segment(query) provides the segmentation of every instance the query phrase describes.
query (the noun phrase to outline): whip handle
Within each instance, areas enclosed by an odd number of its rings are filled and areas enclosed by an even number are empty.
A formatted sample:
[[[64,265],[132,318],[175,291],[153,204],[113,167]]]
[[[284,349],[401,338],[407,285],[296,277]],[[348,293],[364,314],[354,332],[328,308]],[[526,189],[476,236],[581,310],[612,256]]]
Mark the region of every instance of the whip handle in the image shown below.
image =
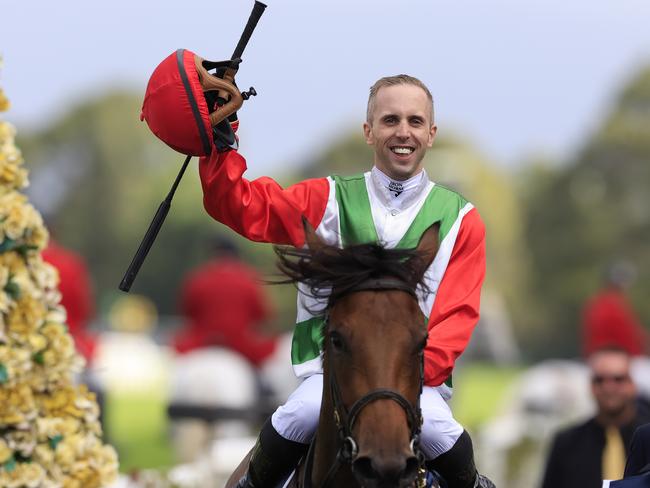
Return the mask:
[[[129,291],[152,245],[156,238],[169,211],[174,194],[187,167],[192,156],[188,155],[185,160],[168,194],[158,208],[140,244],[119,286],[120,290],[125,292]]]
[[[139,271],[168,213],[172,203],[166,199],[160,205],[145,235],[142,240],[140,245],[119,286],[119,289],[125,292],[129,291],[133,282]]]
[[[241,57],[248,42],[259,20],[267,6],[263,3],[256,0],[246,25],[238,43],[232,55],[231,59],[236,59]]]

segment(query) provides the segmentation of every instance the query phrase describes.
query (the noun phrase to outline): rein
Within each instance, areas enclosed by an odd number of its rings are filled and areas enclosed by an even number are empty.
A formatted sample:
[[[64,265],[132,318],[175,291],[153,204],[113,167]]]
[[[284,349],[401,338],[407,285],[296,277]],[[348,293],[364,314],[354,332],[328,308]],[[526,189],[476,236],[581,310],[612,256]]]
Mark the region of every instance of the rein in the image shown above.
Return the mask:
[[[356,459],[358,455],[358,445],[354,438],[352,431],[356,421],[362,410],[371,403],[379,400],[386,399],[394,401],[405,411],[410,431],[410,445],[419,462],[421,468],[424,462],[424,456],[419,447],[422,419],[420,404],[420,398],[424,383],[424,370],[423,351],[419,356],[419,393],[414,407],[404,396],[394,390],[382,388],[372,390],[357,400],[348,411],[342,399],[339,386],[334,369],[330,370],[329,383],[333,406],[335,423],[337,427],[340,441],[340,446],[334,462],[330,467],[321,486],[323,488],[330,486],[337,472],[344,463],[351,465]],[[378,290],[398,290],[407,292],[417,300],[417,296],[414,289],[399,279],[391,278],[367,279],[348,290],[346,294],[359,291]],[[311,488],[311,474],[313,465],[315,438],[307,454],[305,480],[305,488]],[[329,313],[326,313],[325,322],[329,322]],[[328,308],[332,306],[331,302]]]

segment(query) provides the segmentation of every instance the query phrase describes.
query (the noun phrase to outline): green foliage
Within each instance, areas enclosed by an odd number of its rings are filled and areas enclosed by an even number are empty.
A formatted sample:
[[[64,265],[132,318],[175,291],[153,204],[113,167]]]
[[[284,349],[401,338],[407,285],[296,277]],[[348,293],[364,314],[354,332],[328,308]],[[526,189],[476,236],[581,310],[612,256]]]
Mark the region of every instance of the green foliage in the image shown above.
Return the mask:
[[[300,179],[321,177],[334,174],[341,175],[350,175],[366,171],[372,166],[373,156],[371,149],[365,142],[361,130],[351,131],[332,144],[328,145],[325,149],[303,168],[300,174]]]
[[[637,284],[630,292],[644,322],[650,321],[650,304],[645,298],[650,291],[650,254],[646,251],[650,237],[650,195],[647,190],[650,185],[650,124],[650,69],[646,69],[625,89],[603,124],[585,145],[580,154],[565,167],[546,171],[542,178],[530,178],[526,187],[528,191],[526,222],[526,231],[534,272],[532,281],[533,291],[543,307],[539,308],[544,326],[528,337],[531,345],[539,354],[574,355],[578,350],[578,325],[580,321],[580,310],[588,296],[600,286],[604,269],[616,259],[623,258],[635,264],[639,273]]]
[[[1,363],[0,364],[0,385],[5,383],[7,382],[9,378],[8,371],[5,365]]]
[[[515,184],[511,176],[499,170],[468,144],[452,139],[439,139],[429,152],[424,162],[427,172],[434,181],[457,191],[476,206],[486,226],[486,237],[487,268],[485,289],[502,296],[506,301],[517,336],[525,335],[528,323],[527,315],[531,305],[531,298],[526,287],[525,279],[528,266],[524,243],[521,204],[515,190]]]
[[[49,442],[50,446],[53,450],[56,449],[57,445],[64,439],[63,435],[58,434],[50,438]]]
[[[650,69],[641,73],[622,93],[611,112],[573,161],[560,167],[543,162],[528,165],[517,175],[505,174],[463,141],[439,137],[424,162],[431,179],[459,191],[477,206],[487,227],[488,271],[485,288],[504,297],[518,336],[528,357],[569,356],[577,354],[579,312],[584,301],[599,285],[603,268],[616,257],[625,257],[637,265],[640,279],[630,293],[645,322],[649,321],[650,254],[646,250],[650,235],[650,131]],[[127,93],[113,93],[78,106],[46,130],[19,141],[35,182],[44,178],[50,186],[34,188],[34,196],[48,196],[40,206],[61,243],[81,252],[89,261],[100,303],[109,304],[117,293],[117,286],[160,202],[168,192],[183,158],[152,136],[145,124],[139,121],[140,98]],[[185,273],[208,257],[207,240],[216,233],[227,233],[240,245],[245,259],[259,268],[265,277],[273,279],[275,260],[271,246],[247,242],[205,215],[195,160],[180,185],[169,216],[135,283],[133,291],[152,297],[163,314],[177,313],[177,294]],[[279,178],[281,183],[292,183],[305,178],[365,171],[372,166],[373,154],[358,129],[329,145],[296,173]],[[267,289],[278,311],[277,329],[289,329],[294,322],[295,292],[291,286],[272,286]]]

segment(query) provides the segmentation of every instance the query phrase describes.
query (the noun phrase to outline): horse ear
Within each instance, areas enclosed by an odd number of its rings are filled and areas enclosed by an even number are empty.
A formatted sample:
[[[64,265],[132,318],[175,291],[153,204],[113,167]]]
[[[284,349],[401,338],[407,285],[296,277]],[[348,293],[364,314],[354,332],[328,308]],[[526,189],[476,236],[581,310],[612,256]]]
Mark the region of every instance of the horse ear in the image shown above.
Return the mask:
[[[429,227],[422,235],[416,249],[418,253],[422,258],[422,275],[429,268],[437,253],[439,246],[439,235],[440,223],[436,222]]]
[[[302,218],[302,222],[305,235],[305,242],[310,250],[314,251],[318,251],[323,248],[326,244],[318,237],[314,229],[305,216],[303,214]]]

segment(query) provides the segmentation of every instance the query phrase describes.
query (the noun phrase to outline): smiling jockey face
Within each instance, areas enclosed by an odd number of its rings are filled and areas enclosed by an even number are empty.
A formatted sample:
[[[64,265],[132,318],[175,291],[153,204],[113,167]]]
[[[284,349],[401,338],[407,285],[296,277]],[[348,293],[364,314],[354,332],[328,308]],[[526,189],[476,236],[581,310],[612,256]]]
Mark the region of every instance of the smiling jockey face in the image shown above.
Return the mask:
[[[405,180],[422,171],[422,161],[427,149],[432,146],[437,129],[432,120],[431,102],[422,88],[408,83],[381,87],[376,94],[370,119],[363,125],[366,143],[374,147],[374,164],[387,175],[396,180]]]

